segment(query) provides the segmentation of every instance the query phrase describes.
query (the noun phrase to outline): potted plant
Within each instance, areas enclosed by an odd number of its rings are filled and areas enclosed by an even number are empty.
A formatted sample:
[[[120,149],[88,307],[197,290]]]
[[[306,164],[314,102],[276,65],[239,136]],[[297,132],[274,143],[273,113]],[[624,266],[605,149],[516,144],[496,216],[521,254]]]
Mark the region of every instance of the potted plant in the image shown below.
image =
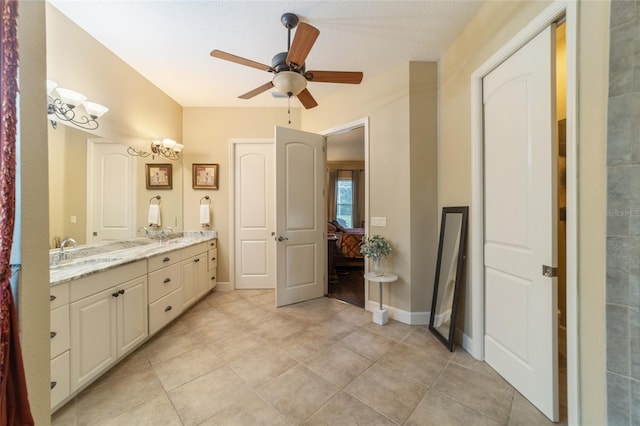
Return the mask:
[[[392,251],[391,244],[383,237],[377,234],[369,237],[365,235],[362,240],[360,251],[364,256],[372,259],[373,263],[373,275],[380,276],[384,275],[384,268],[382,263],[382,259],[388,256]]]

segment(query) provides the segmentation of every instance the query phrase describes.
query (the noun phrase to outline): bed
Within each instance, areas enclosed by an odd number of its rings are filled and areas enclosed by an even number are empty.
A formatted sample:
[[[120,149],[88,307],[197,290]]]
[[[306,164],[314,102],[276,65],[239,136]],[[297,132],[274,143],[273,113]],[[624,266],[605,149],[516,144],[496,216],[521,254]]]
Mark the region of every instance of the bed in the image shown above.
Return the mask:
[[[364,234],[364,228],[345,228],[336,222],[327,222],[328,234],[335,234],[336,238],[335,243],[336,247],[333,251],[334,255],[334,263],[336,267],[345,266],[362,266],[364,263],[364,257],[360,252],[360,248]]]

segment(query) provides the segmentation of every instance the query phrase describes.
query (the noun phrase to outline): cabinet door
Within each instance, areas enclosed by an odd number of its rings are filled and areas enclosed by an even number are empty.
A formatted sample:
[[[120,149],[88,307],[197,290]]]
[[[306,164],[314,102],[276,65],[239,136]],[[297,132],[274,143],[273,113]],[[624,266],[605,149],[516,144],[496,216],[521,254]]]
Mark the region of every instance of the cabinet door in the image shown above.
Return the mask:
[[[208,272],[207,253],[205,252],[200,255],[194,259],[195,267],[194,273],[196,293],[196,299],[199,299],[205,295],[210,289],[209,282]]]
[[[117,309],[117,317],[118,325],[117,342],[118,356],[121,356],[136,346],[148,336],[147,288],[147,277],[143,276],[118,286]]]
[[[195,276],[196,276],[195,270],[195,266],[194,257],[186,260],[181,263],[182,269],[183,298],[183,308],[187,309],[186,308],[191,305],[195,302],[196,298]]]
[[[71,342],[71,390],[74,391],[91,380],[108,367],[115,362],[117,356],[116,341],[116,289],[115,287],[71,303],[70,308]]]

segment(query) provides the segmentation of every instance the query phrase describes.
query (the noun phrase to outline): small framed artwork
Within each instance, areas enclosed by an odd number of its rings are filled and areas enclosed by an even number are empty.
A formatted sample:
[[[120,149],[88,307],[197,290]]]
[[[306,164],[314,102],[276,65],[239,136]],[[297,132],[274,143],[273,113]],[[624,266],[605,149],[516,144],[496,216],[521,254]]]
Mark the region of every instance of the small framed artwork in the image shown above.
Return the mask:
[[[219,189],[218,178],[218,164],[192,164],[192,178],[193,180],[192,185],[193,189],[204,189],[215,190]]]
[[[146,189],[172,189],[172,164],[145,164],[146,184]]]

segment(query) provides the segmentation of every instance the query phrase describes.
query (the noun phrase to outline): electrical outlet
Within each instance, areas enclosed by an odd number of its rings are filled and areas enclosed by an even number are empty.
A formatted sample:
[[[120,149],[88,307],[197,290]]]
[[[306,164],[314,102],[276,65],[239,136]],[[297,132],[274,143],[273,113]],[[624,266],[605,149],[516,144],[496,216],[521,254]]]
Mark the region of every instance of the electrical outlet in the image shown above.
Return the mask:
[[[371,226],[380,227],[386,227],[386,217],[371,217]]]
[[[70,223],[75,224],[77,223],[77,217],[75,216],[71,216],[70,219]]]

